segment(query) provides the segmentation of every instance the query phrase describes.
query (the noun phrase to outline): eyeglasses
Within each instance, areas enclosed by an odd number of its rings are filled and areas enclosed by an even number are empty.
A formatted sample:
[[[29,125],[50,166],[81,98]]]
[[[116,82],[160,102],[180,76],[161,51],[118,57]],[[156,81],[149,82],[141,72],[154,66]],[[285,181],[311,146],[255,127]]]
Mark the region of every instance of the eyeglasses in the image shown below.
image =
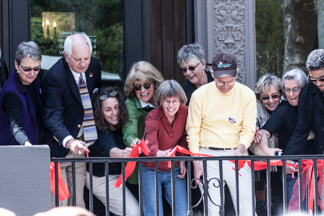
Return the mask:
[[[109,97],[114,97],[119,93],[117,91],[113,91],[108,94],[105,94],[99,97],[100,100],[104,100],[108,98]]]
[[[229,85],[233,85],[235,83],[235,79],[232,80],[227,82],[225,82],[219,81],[221,82],[216,81],[216,84],[219,86],[224,86],[225,84]]]
[[[283,89],[284,92],[289,93],[291,92],[296,93],[300,91],[302,89],[298,87],[296,87],[292,89],[287,88]]]
[[[316,83],[316,81],[324,82],[324,77],[323,76],[318,78],[313,78],[309,76],[308,75],[308,80],[311,82]]]
[[[142,89],[142,85],[138,84],[139,85],[135,85],[134,87],[136,91],[140,91]],[[149,89],[151,86],[151,84],[149,83],[144,83],[143,86],[145,89]]]
[[[23,71],[27,72],[31,72],[32,70],[36,72],[37,72],[42,68],[39,66],[40,67],[28,68],[23,67],[20,63],[20,65],[23,70]]]
[[[280,98],[280,95],[274,94],[275,95],[267,96],[262,96],[261,99],[262,101],[266,101],[270,99],[271,96],[272,99],[276,99]]]
[[[183,68],[179,69],[184,73],[187,73],[187,70],[190,70],[192,73],[200,63],[199,63],[195,66],[190,66],[187,68]]]
[[[178,100],[170,101],[166,100],[162,102],[164,103],[163,104],[167,106],[171,104],[172,102],[173,105],[177,105],[181,102]]]

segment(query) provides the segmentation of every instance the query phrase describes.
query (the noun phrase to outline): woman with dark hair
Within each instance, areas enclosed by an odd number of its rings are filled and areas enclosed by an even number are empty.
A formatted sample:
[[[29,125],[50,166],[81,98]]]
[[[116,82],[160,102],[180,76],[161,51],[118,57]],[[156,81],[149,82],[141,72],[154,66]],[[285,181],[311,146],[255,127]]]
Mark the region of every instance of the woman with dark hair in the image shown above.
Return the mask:
[[[40,63],[42,58],[38,45],[32,41],[27,42],[23,42],[18,45],[16,53],[15,68],[1,90],[0,97],[0,129],[1,133],[0,140],[0,145],[23,145],[42,144],[43,116],[40,94],[40,78],[38,75],[41,69]]]
[[[94,157],[104,157],[129,158],[132,148],[126,147],[123,141],[122,129],[129,117],[125,103],[125,98],[122,91],[121,91],[116,87],[108,87],[97,93],[95,93],[93,102],[94,106],[94,115],[98,133],[98,138],[94,144],[89,147],[90,152],[89,156]],[[118,188],[113,186],[121,172],[121,163],[109,163],[109,210],[116,215],[123,215],[123,191],[122,187]],[[106,188],[105,165],[104,163],[93,163],[93,193],[106,207]],[[126,202],[126,215],[138,215],[139,213],[138,202],[127,187],[125,188]],[[86,174],[86,187],[90,189],[90,176],[88,172]],[[87,170],[89,170],[89,166],[87,163]]]

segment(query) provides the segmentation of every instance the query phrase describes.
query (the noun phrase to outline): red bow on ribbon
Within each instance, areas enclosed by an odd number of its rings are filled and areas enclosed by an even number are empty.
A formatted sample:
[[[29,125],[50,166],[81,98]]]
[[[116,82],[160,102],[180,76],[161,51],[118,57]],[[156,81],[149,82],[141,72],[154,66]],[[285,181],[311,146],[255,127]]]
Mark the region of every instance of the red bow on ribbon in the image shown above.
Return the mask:
[[[141,150],[145,155],[147,155],[151,152],[150,151],[145,141],[142,139],[140,143],[137,146],[136,144],[134,145],[131,153],[130,158],[134,158],[138,157],[138,156]],[[135,161],[131,161],[127,163],[125,169],[125,182],[133,172],[136,166],[136,162]],[[121,174],[116,181],[114,185],[116,187],[120,187],[122,184],[122,174]]]

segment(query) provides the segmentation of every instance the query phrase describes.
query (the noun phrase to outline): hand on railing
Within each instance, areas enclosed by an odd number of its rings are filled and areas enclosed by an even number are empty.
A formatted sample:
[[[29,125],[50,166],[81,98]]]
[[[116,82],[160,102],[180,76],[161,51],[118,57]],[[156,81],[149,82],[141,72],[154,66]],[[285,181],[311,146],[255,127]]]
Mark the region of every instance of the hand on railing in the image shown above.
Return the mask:
[[[24,146],[32,146],[32,144],[28,141],[27,140],[24,144]]]
[[[298,168],[295,168],[290,166],[286,166],[286,174],[292,174],[294,172],[298,172]],[[298,166],[298,163],[290,160],[288,160],[285,162]]]
[[[177,174],[177,177],[180,178],[184,178],[186,174],[187,169],[186,171],[186,166],[184,161],[180,161],[179,167],[180,171],[180,174]]]
[[[234,153],[234,156],[241,156],[245,153],[246,149],[246,148],[244,144],[239,144],[237,148]]]
[[[85,145],[83,141],[75,139],[71,139],[66,143],[65,147],[71,150],[69,151],[71,151],[75,154],[79,154],[79,155],[83,153],[84,152],[88,152],[89,150]]]
[[[256,130],[254,140],[255,143],[259,143],[261,140],[261,130],[260,132],[259,127],[257,127]]]
[[[199,162],[201,161],[193,161],[194,169],[194,177],[196,178],[195,182],[197,183],[195,184],[201,185],[199,179],[201,178],[199,177],[203,175],[203,167],[201,163]]]
[[[125,158],[129,158],[131,154],[132,150],[132,148],[126,147],[123,151],[122,157]]]
[[[276,156],[276,153],[282,152],[282,149],[276,148],[274,148],[264,147],[262,150],[266,157],[267,156]]]
[[[131,149],[134,145],[139,143],[140,142],[142,141],[138,138],[135,138],[130,144]]]
[[[168,155],[170,152],[170,150],[163,150],[165,151],[161,150],[158,150],[156,154],[157,157],[168,157]]]

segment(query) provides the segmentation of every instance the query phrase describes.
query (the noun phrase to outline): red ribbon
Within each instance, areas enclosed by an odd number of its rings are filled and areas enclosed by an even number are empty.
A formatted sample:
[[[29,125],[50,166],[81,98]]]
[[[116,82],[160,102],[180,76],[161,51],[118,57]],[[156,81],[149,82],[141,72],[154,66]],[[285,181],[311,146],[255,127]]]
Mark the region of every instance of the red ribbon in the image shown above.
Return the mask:
[[[58,187],[59,197],[59,201],[62,201],[66,199],[70,196],[70,193],[67,186],[64,181],[62,177],[60,165],[59,161],[58,164]],[[50,162],[50,179],[51,189],[55,197],[55,162]]]
[[[145,141],[142,139],[140,143],[137,146],[136,144],[134,145],[131,153],[130,158],[134,158],[138,157],[138,156],[141,151],[146,155],[147,155],[151,152],[150,151]],[[125,167],[125,181],[129,178],[132,173],[133,173],[136,166],[136,161],[131,161],[127,163]],[[122,183],[122,174],[121,174],[116,181],[114,185],[116,187],[121,187]]]
[[[313,213],[315,195],[314,190],[315,190],[314,179],[314,174],[313,170],[314,166],[314,161],[309,159],[307,160],[302,160],[302,175],[301,173],[302,179],[302,200],[304,200],[306,196],[306,189],[307,185],[310,189],[309,190],[309,197],[308,206],[311,210]],[[299,197],[298,193],[299,189],[299,179],[297,179],[293,189],[293,194],[291,199],[289,202],[289,211],[298,211],[299,209]],[[318,188],[318,195],[320,196],[322,191],[323,183],[323,175],[324,161],[322,160],[317,160],[317,175],[316,179],[318,178],[317,184]],[[319,207],[320,207],[323,212],[324,209],[324,201],[320,200],[319,196],[317,199]]]

